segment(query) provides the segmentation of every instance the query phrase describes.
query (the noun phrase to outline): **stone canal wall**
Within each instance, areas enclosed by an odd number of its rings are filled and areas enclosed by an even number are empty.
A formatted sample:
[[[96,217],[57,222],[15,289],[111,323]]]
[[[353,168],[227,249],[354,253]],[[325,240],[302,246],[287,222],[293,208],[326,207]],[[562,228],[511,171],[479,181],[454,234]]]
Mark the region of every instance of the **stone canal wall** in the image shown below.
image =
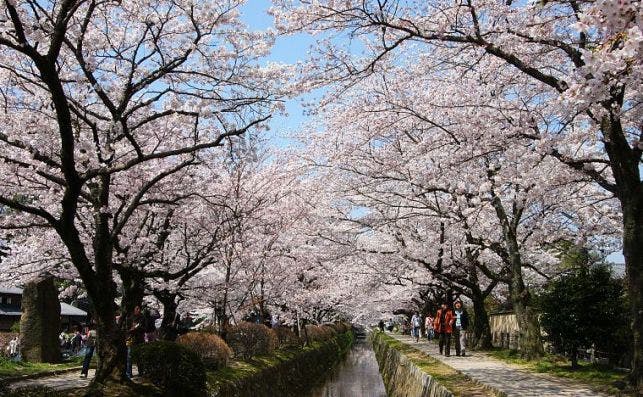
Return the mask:
[[[315,343],[308,347],[290,351],[280,351],[270,356],[256,358],[247,363],[240,363],[235,367],[229,367],[208,375],[208,396],[215,397],[254,397],[295,396],[300,397],[324,380],[326,376],[346,355],[354,343],[355,338],[353,332],[348,332],[321,343]]]
[[[382,377],[389,397],[451,397],[454,395],[443,386],[433,377],[422,370],[417,366],[408,358],[398,350],[382,336],[378,334],[374,334],[371,339]]]

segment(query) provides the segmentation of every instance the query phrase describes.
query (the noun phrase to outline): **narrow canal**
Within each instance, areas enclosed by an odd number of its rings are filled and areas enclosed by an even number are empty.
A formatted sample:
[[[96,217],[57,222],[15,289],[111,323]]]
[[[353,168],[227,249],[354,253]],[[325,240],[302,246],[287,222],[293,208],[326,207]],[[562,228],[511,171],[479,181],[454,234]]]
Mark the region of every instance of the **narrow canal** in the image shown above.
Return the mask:
[[[338,365],[323,385],[314,389],[308,397],[354,397],[358,396],[381,397],[386,397],[386,391],[379,370],[375,354],[369,342],[359,341],[353,347],[343,362]]]

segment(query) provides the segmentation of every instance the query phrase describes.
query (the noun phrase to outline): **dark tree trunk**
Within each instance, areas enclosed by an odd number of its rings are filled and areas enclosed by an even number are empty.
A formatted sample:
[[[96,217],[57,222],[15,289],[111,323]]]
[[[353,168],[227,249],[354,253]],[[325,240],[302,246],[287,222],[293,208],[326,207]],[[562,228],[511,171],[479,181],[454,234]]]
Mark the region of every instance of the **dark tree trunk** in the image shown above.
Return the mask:
[[[531,303],[531,296],[529,292],[522,282],[522,276],[519,281],[517,280],[512,281],[511,296],[519,328],[519,348],[522,358],[531,360],[539,358],[544,355],[544,350],[541,338],[540,328],[537,314]]]
[[[575,346],[573,346],[571,351],[570,354],[571,366],[572,370],[575,370],[579,368],[578,361],[578,348]]]
[[[155,294],[163,306],[163,316],[159,331],[159,335],[162,340],[175,341],[178,335],[176,320],[178,304],[176,301],[176,294],[164,293],[166,294]]]
[[[123,315],[128,315],[132,313],[137,305],[141,308],[145,294],[145,290],[144,281],[139,273],[121,271],[119,272],[122,282],[124,295],[121,304]]]
[[[519,348],[522,358],[529,359],[536,359],[544,355],[544,351],[538,318],[532,302],[531,295],[523,280],[522,273],[522,260],[516,232],[522,213],[522,207],[513,206],[513,218],[509,219],[500,199],[494,195],[492,203],[502,227],[506,253],[505,261],[508,266],[510,276],[509,285],[510,294],[519,329]]]
[[[114,320],[108,321],[103,321],[103,316],[97,314],[97,341],[98,365],[94,382],[96,384],[107,384],[115,382],[121,383],[126,381],[124,374],[127,354],[126,350],[124,333],[116,324]]]
[[[624,133],[619,114],[615,114],[612,110],[612,105],[618,104],[622,108],[623,100],[623,90],[615,90],[613,94],[613,100],[604,104],[610,115],[602,118],[601,127],[603,134],[606,138],[604,143],[616,185],[611,191],[617,195],[621,205],[623,216],[623,251],[626,268],[627,289],[629,295],[632,338],[632,356],[630,382],[639,393],[643,394],[643,382],[642,361],[643,353],[641,344],[642,322],[641,291],[643,291],[643,277],[641,273],[643,269],[643,186],[640,173],[641,149],[631,148]]]
[[[473,303],[474,313],[474,323],[473,325],[474,339],[471,344],[477,349],[488,349],[492,348],[492,338],[488,314],[484,304],[484,296],[480,293],[474,293],[471,298]]]
[[[642,359],[643,355],[641,342],[642,326],[642,319],[641,294],[643,290],[643,277],[641,273],[643,268],[643,189],[639,189],[636,197],[631,198],[623,203],[623,220],[624,224],[623,239],[623,250],[626,266],[626,276],[628,288],[630,307],[632,339],[632,361],[631,384],[636,387],[639,391],[643,392],[643,386]]]

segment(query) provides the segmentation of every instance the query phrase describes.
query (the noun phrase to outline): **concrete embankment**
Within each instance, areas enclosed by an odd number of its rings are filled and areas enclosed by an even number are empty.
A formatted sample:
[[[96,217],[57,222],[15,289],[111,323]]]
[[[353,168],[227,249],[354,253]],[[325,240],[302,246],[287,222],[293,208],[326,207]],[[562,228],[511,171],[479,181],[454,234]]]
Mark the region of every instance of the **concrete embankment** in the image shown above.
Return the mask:
[[[371,339],[382,377],[389,397],[421,397],[502,396],[502,394],[472,379],[468,376],[415,348],[396,339],[382,333],[375,333]]]

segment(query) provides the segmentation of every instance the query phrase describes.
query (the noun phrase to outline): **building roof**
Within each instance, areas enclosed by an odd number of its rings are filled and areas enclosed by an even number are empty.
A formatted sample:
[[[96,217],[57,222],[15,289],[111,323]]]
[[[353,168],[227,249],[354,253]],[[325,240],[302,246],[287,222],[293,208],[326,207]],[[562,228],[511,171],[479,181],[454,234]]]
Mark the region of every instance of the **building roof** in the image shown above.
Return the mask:
[[[19,288],[11,287],[0,286],[0,294],[6,294],[17,295],[21,295],[23,290]]]
[[[87,312],[63,302],[61,302],[61,315],[66,316],[87,316]]]
[[[87,312],[78,308],[63,302],[61,302],[61,316],[87,316]],[[15,305],[0,304],[0,315],[9,316],[21,316],[21,310],[17,309]],[[9,287],[0,287],[0,294],[21,295],[23,290],[19,288]]]

